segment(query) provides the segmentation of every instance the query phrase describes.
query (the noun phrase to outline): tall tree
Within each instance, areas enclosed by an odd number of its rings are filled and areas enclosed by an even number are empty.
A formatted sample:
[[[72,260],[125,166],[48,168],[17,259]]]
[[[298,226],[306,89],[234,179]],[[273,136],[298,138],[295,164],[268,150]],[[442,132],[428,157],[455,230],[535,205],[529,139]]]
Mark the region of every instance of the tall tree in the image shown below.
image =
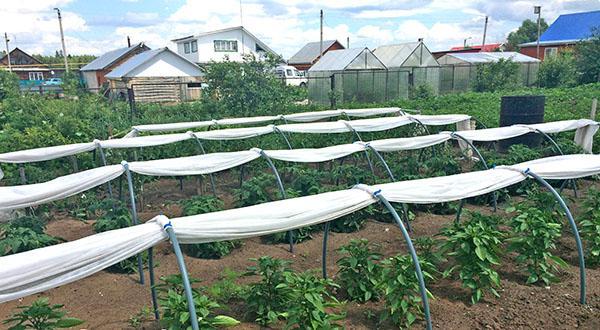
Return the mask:
[[[579,75],[578,79],[580,83],[585,83],[600,82],[600,28],[597,27],[592,30],[592,35],[590,39],[578,43],[575,49],[575,62]]]
[[[507,38],[507,46],[506,44],[508,50],[518,50],[518,45],[523,43],[535,41],[537,40],[538,27],[537,26],[537,21],[533,21],[527,18],[517,30],[510,33]],[[540,22],[541,34],[548,28],[548,25],[542,17]]]

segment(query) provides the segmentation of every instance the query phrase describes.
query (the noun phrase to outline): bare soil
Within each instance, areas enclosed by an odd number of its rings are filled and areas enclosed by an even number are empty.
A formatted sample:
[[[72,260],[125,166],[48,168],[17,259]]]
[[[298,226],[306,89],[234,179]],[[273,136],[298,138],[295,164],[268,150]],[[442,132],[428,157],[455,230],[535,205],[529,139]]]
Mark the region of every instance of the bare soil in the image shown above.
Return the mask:
[[[547,287],[525,284],[526,276],[518,270],[511,255],[505,256],[498,270],[502,279],[501,299],[487,296],[477,305],[470,305],[468,291],[462,288],[458,279],[439,279],[427,286],[435,297],[431,302],[431,310],[434,327],[440,329],[562,329],[582,328],[587,329],[600,329],[600,269],[587,269],[587,306],[579,305],[579,273],[574,241],[566,225],[557,254],[566,260],[570,266],[559,274],[560,282]],[[128,320],[146,306],[151,306],[149,285],[139,285],[137,274],[125,275],[102,271],[85,279],[35,295],[0,305],[0,319],[5,319],[18,305],[29,304],[38,297],[45,296],[50,298],[51,302],[64,304],[70,315],[87,321],[81,328],[94,329],[117,329],[130,328]],[[322,233],[316,233],[313,239],[296,245],[294,254],[289,253],[287,244],[272,245],[264,244],[259,237],[245,240],[242,247],[220,260],[205,260],[186,257],[186,263],[191,276],[201,279],[203,285],[208,285],[219,279],[219,274],[226,268],[241,272],[252,264],[248,259],[266,255],[293,261],[293,267],[298,270],[321,269]],[[336,268],[335,263],[339,256],[335,249],[355,238],[366,238],[381,245],[383,253],[388,256],[407,252],[399,229],[392,224],[370,221],[360,232],[346,234],[332,233],[329,242],[328,273],[335,279]],[[191,196],[198,191],[193,180],[186,181],[183,192],[179,190],[179,182],[166,179],[150,183],[146,186],[141,221],[148,221],[161,210],[168,216],[178,216],[182,213],[178,205],[170,202]],[[83,222],[60,214],[48,226],[47,232],[70,241],[93,234],[93,221]],[[360,304],[349,302],[344,308],[348,315],[342,322],[347,329],[376,329],[376,320],[367,318],[369,311],[376,316],[383,308],[381,303]],[[454,220],[455,215],[439,215],[419,213],[413,223],[413,237],[436,235],[441,228]],[[163,243],[155,248],[157,277],[178,273],[177,264],[169,243]],[[244,308],[243,303],[235,303],[224,313],[243,320]],[[229,191],[238,181],[231,173],[226,173],[227,180],[220,179],[216,182],[229,182],[218,187],[219,191]],[[580,180],[580,199],[590,186],[599,184]],[[256,324],[246,321],[235,329],[260,329]],[[490,213],[490,207],[468,205],[467,209]],[[231,193],[221,195],[228,207],[232,207],[233,197]],[[159,329],[158,325],[150,321],[143,324],[144,329]],[[421,320],[413,328],[420,328],[425,325]],[[499,215],[504,212],[501,204]]]

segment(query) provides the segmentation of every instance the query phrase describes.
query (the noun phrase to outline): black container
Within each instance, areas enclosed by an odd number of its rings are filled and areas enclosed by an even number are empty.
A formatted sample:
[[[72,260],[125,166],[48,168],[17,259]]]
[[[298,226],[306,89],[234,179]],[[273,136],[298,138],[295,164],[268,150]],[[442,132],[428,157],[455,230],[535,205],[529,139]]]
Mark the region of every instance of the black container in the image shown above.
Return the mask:
[[[518,124],[533,124],[542,123],[544,120],[545,96],[503,96],[501,100],[500,127]],[[530,133],[525,135],[509,139],[499,141],[499,146],[501,151],[506,151],[511,145],[518,144],[523,144],[532,147],[539,147],[542,137],[537,133]]]

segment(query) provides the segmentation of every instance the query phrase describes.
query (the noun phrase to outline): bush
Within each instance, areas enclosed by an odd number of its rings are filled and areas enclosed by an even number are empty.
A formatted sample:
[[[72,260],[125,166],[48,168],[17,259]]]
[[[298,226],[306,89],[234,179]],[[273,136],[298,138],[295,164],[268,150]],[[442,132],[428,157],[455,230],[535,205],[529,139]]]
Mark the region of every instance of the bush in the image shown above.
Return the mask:
[[[575,62],[579,75],[578,79],[579,83],[585,84],[589,83],[600,82],[600,66],[598,62],[598,59],[600,55],[600,27],[595,27],[592,31],[590,39],[579,42],[575,47]]]
[[[565,87],[570,87],[575,85],[577,77],[574,59],[572,53],[562,52],[555,56],[547,57],[540,65],[538,73],[538,83],[540,87],[552,88],[564,86]]]
[[[185,253],[191,257],[209,259],[219,259],[231,253],[236,248],[241,246],[241,241],[219,241],[217,242],[213,242],[198,244],[186,244],[182,245],[182,248]],[[184,216],[188,216],[201,214],[220,211],[224,209],[224,203],[217,197],[206,195],[201,196],[195,196],[182,202]]]
[[[51,305],[49,303],[49,298],[42,297],[34,301],[31,305],[25,306],[18,306],[20,312],[14,314],[3,322],[3,324],[13,324],[7,329],[10,330],[32,329],[41,330],[51,330],[59,328],[72,328],[85,322],[76,318],[71,318],[65,317],[67,312],[63,310],[64,305],[59,304]]]
[[[435,96],[435,93],[431,85],[427,84],[422,84],[415,86],[411,86],[409,90],[409,94],[411,99],[424,99],[429,98]]]
[[[456,270],[458,270],[462,286],[471,290],[471,301],[474,305],[480,300],[486,289],[499,298],[498,293],[495,288],[500,286],[500,279],[498,273],[493,269],[493,265],[498,265],[501,252],[501,240],[505,236],[497,227],[498,219],[490,216],[485,216],[478,213],[471,213],[469,220],[462,223],[454,223],[442,230],[442,235],[448,239],[441,244],[441,251],[454,259],[456,265],[452,266],[444,271],[444,277],[448,276]]]
[[[369,243],[368,239],[362,239],[358,240],[351,240],[349,244],[341,247],[336,251],[344,255],[336,262],[339,267],[337,279],[342,288],[347,292],[351,300],[362,302],[379,299],[378,285],[381,274],[381,267],[378,262],[381,257],[378,246]]]
[[[477,65],[475,79],[473,83],[473,90],[479,92],[485,92],[506,90],[515,89],[520,84],[519,79],[519,64],[509,60],[501,59],[496,62]]]
[[[0,71],[0,100],[7,98],[13,98],[18,97],[20,92],[19,89],[19,79],[17,75],[11,72],[4,70]]]
[[[380,322],[382,323],[389,319],[395,326],[409,328],[422,313],[422,301],[420,293],[420,289],[412,257],[399,255],[394,257],[387,259],[382,262],[383,268],[380,285],[385,304],[385,309],[380,316]],[[420,261],[425,281],[434,277],[425,270],[432,267],[425,261]],[[432,298],[431,294],[427,292],[428,296]]]

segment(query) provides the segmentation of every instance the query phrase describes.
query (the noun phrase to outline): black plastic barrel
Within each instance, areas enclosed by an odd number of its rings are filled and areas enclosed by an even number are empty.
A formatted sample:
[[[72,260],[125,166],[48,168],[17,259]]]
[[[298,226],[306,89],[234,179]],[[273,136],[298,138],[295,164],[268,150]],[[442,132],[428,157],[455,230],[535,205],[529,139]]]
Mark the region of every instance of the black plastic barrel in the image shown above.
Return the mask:
[[[517,124],[531,124],[542,123],[544,120],[545,96],[505,96],[501,98],[500,127]],[[523,144],[532,147],[539,147],[542,137],[536,133],[530,133],[525,135],[500,141],[499,146],[501,151],[507,150],[511,145],[518,144]]]

